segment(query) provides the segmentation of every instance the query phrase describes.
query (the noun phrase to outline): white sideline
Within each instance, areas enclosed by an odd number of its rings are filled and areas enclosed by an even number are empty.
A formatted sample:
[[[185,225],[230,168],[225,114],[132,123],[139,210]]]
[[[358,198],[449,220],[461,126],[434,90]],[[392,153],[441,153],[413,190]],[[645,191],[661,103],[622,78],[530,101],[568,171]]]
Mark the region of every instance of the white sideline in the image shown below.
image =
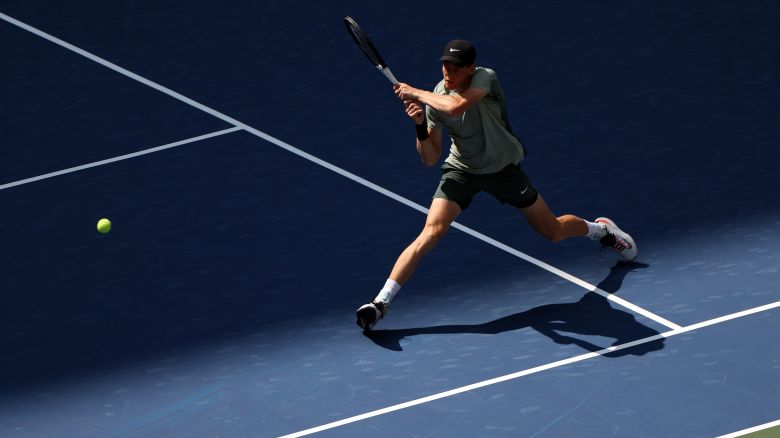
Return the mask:
[[[0,12],[0,18],[12,24],[60,46],[72,51],[108,68],[161,92],[180,101],[196,108],[265,140],[277,146],[334,172],[401,203],[425,214],[429,213],[428,209],[380,186],[297,148],[256,129],[170,89],[145,78],[73,45],[29,25]],[[452,226],[481,240],[531,263],[591,291],[595,292],[620,305],[627,308],[669,328],[676,329],[681,327],[649,311],[599,289],[595,286],[564,272],[456,222]]]
[[[73,167],[41,175],[12,182],[0,185],[0,190],[4,190],[13,187],[78,171],[120,161],[148,154],[207,139],[234,132],[241,130],[240,128],[235,127],[214,132],[147,149],[99,161]]]
[[[730,314],[652,336],[611,347],[543,365],[475,383],[417,399],[376,410],[304,430],[285,435],[279,438],[296,438],[331,429],[378,416],[459,394],[503,382],[520,378],[528,375],[601,356],[609,353],[685,333],[738,318],[780,307],[780,300],[773,303]]]
[[[718,438],[734,438],[746,435],[750,433],[756,432],[776,426],[780,426],[780,420],[776,420],[771,422],[749,428],[738,431],[717,437]]]

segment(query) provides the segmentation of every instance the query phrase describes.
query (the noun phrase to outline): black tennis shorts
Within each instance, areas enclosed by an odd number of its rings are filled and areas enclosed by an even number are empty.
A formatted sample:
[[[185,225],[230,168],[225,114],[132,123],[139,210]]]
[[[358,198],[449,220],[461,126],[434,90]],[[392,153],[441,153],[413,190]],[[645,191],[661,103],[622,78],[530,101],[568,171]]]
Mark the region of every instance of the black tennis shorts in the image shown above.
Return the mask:
[[[502,204],[507,203],[518,208],[525,208],[534,204],[538,197],[538,193],[518,164],[510,164],[498,172],[490,174],[471,174],[445,163],[441,168],[442,176],[438,187],[433,198],[443,198],[457,203],[463,211],[467,208],[475,195],[481,191],[485,191],[499,200]]]

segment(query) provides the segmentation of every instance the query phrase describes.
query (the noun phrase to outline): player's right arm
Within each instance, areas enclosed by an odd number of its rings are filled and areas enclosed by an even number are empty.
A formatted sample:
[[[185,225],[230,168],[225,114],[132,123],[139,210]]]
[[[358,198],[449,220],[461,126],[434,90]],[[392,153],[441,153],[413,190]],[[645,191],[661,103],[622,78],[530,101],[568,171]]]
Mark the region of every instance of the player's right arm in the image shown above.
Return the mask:
[[[441,155],[441,150],[442,130],[435,128],[428,128],[426,122],[425,113],[420,103],[412,100],[406,100],[404,103],[407,115],[409,116],[415,125],[417,137],[416,142],[417,151],[423,163],[427,166],[432,166],[437,163]]]

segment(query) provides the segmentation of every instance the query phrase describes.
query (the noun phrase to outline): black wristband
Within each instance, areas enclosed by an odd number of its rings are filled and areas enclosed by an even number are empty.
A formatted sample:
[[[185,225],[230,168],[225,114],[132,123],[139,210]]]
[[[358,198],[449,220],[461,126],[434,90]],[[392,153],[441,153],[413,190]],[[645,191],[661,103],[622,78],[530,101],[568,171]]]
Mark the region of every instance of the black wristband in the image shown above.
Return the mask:
[[[417,139],[420,141],[423,141],[429,138],[429,134],[426,121],[423,118],[423,123],[420,125],[415,124],[416,132]]]

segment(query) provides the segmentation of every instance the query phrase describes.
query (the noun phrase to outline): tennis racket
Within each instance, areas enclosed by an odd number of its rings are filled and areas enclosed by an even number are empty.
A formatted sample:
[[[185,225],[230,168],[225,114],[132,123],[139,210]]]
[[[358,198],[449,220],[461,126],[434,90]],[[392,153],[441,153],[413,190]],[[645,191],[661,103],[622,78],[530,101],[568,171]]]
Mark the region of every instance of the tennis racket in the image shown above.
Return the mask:
[[[347,30],[355,42],[371,63],[385,75],[395,86],[398,82],[392,73],[384,60],[377,50],[368,36],[352,17],[347,16],[343,19]]]

